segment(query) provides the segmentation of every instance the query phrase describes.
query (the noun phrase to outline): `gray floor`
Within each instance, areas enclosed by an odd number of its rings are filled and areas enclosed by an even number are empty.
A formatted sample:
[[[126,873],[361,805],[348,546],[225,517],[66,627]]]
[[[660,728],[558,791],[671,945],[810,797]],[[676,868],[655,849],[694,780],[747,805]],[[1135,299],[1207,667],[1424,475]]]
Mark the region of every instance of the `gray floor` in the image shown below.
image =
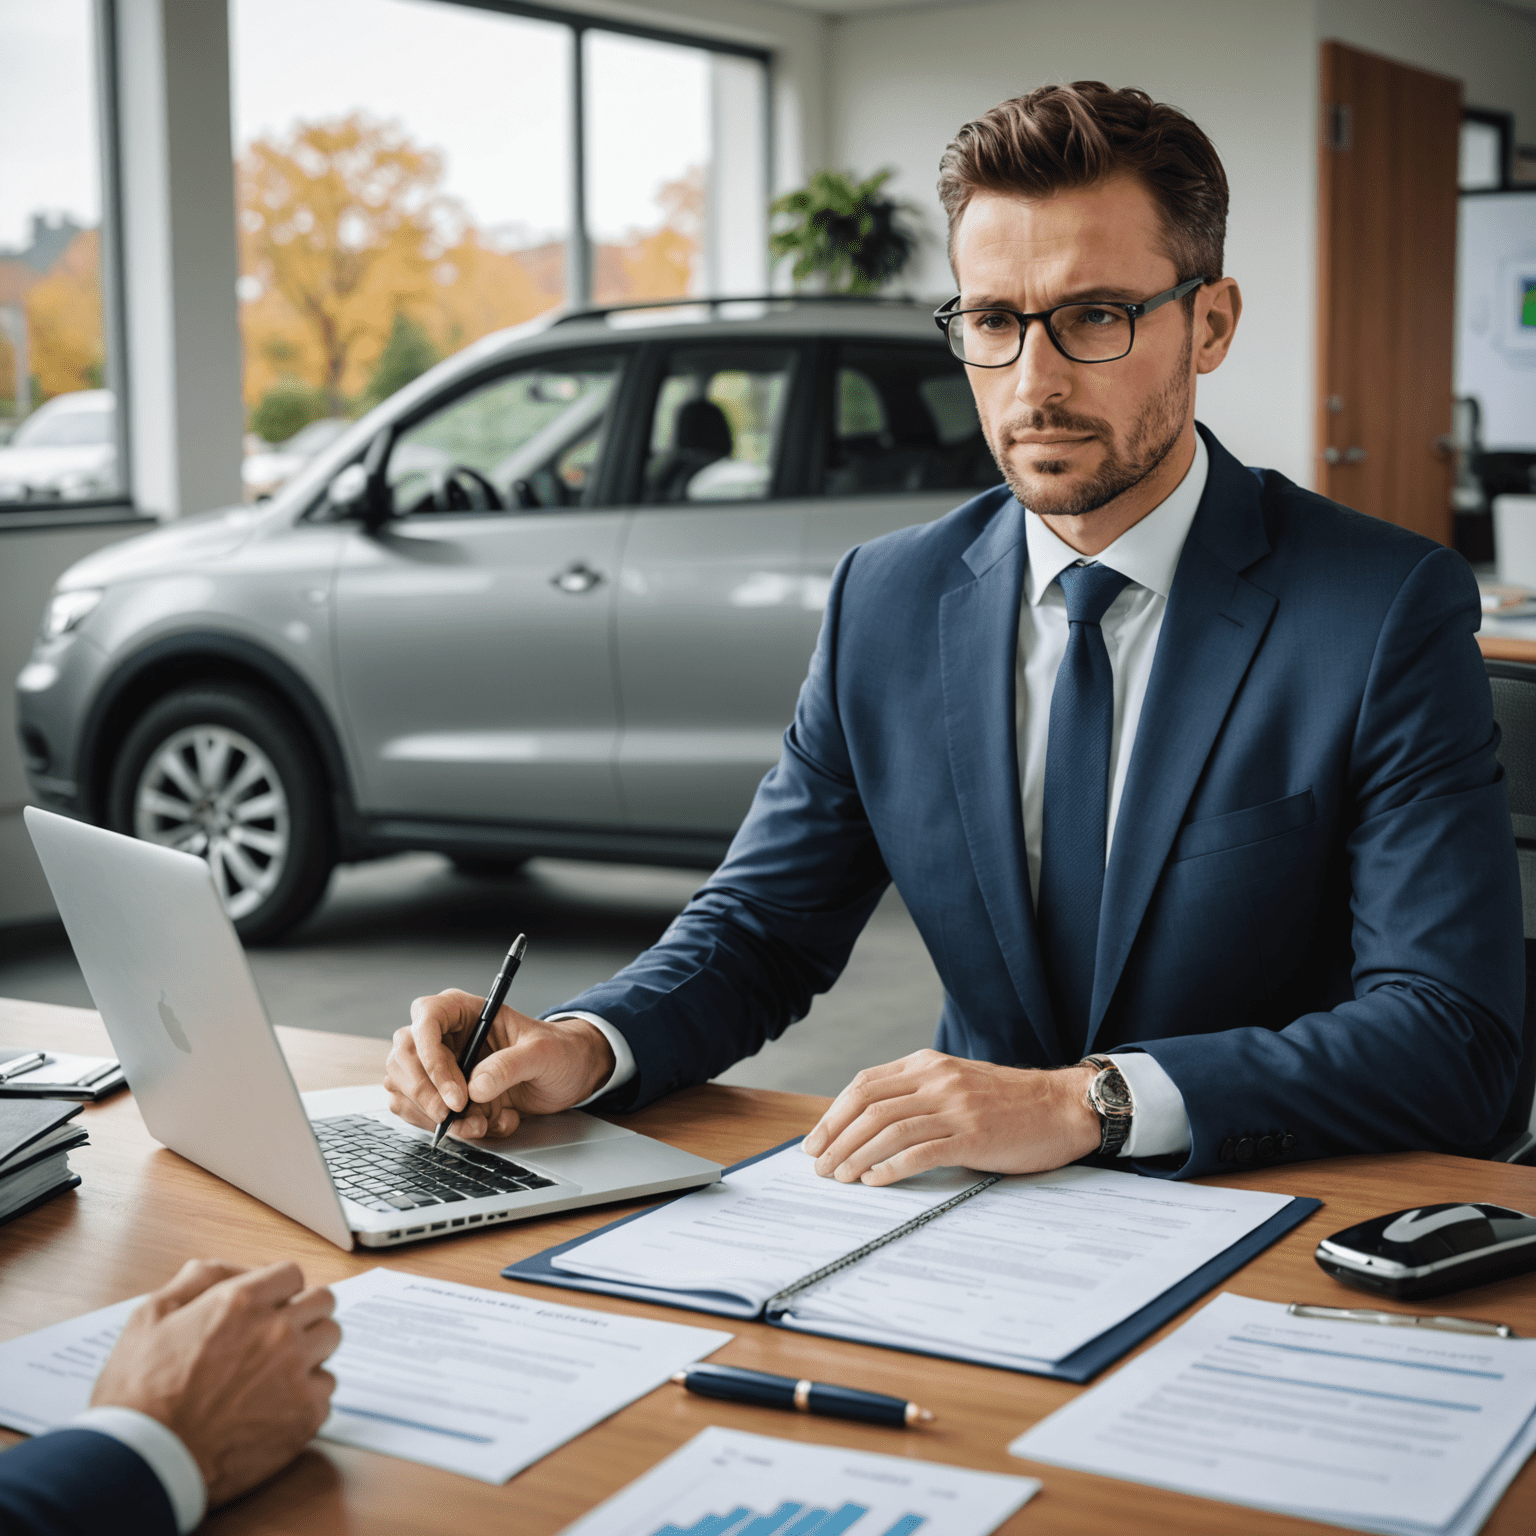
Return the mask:
[[[280,945],[251,950],[251,964],[273,1022],[385,1039],[403,1022],[413,997],[456,985],[479,993],[488,984],[513,933],[526,930],[531,946],[512,998],[526,1012],[544,1012],[612,973],[653,942],[703,878],[694,872],[537,859],[511,879],[469,880],[436,855],[417,854],[341,869],[318,913]],[[942,995],[937,977],[905,909],[893,891],[887,894],[855,950],[844,976],[800,1024],[719,1079],[734,1084],[828,1094],[836,1093],[860,1067],[890,1060],[931,1043]],[[47,925],[25,930],[0,930],[0,995],[89,1007],[91,999],[61,926]]]

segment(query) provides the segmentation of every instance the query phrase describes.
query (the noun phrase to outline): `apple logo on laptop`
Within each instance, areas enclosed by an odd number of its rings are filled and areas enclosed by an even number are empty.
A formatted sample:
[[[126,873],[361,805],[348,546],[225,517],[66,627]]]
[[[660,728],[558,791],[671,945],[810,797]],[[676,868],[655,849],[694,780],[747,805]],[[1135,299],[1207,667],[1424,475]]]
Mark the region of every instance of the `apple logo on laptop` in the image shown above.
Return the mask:
[[[190,1054],[192,1049],[182,1025],[171,1007],[166,1000],[162,989],[158,1006],[160,1018],[169,1037],[178,1050]]]

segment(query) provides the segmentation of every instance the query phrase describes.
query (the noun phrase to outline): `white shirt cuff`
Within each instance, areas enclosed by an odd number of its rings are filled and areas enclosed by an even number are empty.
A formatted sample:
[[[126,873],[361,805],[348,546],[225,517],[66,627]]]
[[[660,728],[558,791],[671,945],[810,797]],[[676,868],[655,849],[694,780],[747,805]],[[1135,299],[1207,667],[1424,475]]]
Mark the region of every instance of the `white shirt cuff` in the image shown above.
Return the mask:
[[[636,1069],[632,1051],[623,1035],[613,1026],[599,1016],[583,1011],[569,1011],[548,1016],[549,1021],[574,1018],[583,1020],[591,1024],[603,1034],[612,1049],[615,1060],[614,1070],[604,1085],[573,1108],[583,1108],[611,1090],[624,1086],[634,1077]]]
[[[1120,1071],[1132,1096],[1133,1114],[1131,1133],[1118,1156],[1141,1158],[1187,1153],[1191,1146],[1191,1133],[1182,1094],[1156,1059],[1142,1051],[1107,1056]]]
[[[119,1406],[101,1406],[88,1409],[63,1427],[92,1430],[112,1437],[138,1454],[160,1481],[170,1501],[180,1536],[186,1536],[198,1526],[207,1510],[207,1488],[196,1461],[180,1438],[169,1427],[136,1410]]]

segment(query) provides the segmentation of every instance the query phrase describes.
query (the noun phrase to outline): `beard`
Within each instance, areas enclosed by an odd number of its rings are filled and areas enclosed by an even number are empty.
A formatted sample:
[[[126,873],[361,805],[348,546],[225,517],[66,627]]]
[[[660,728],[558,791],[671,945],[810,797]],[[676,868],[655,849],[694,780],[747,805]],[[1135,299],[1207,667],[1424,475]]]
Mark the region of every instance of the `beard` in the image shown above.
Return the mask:
[[[1014,497],[1034,514],[1052,516],[1081,516],[1102,508],[1149,477],[1173,451],[1188,419],[1192,389],[1189,373],[1193,334],[1187,334],[1181,359],[1164,382],[1147,401],[1121,444],[1109,421],[1052,406],[1007,417],[986,435],[989,448]],[[1069,460],[1038,459],[1030,466],[1031,482],[1007,459],[1006,450],[1015,432],[1057,431],[1095,436],[1104,447],[1104,459],[1090,478],[1076,483],[1050,483],[1070,472]]]

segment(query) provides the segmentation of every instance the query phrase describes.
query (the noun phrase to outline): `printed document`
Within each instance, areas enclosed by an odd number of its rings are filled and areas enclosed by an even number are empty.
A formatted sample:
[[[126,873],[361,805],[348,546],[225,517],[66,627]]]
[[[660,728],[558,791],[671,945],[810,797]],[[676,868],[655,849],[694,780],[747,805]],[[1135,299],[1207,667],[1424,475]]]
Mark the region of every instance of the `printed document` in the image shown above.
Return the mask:
[[[632,1296],[637,1286],[660,1292],[711,1292],[734,1301],[741,1316],[755,1316],[777,1291],[975,1185],[982,1176],[962,1169],[939,1169],[885,1189],[838,1182],[817,1176],[813,1160],[796,1144],[637,1219],[609,1229],[552,1262],[556,1270],[621,1283]]]
[[[1052,1172],[1006,1178],[937,1219],[797,1295],[785,1325],[844,1337],[943,1349],[946,1354],[987,1362],[1054,1364],[1146,1305],[1288,1205],[1289,1196],[1152,1179],[1072,1165]]]
[[[563,1536],[743,1536],[761,1531],[800,1536],[985,1536],[1021,1507],[1040,1487],[1038,1480],[970,1470],[911,1459],[777,1439],[714,1427],[704,1430],[653,1469],[564,1531]]]
[[[331,1411],[319,1437],[500,1483],[661,1384],[675,1371],[713,1352],[733,1336],[725,1332],[592,1311],[378,1268],[333,1285],[344,1342],[326,1365],[338,1380]],[[0,1345],[0,1422],[34,1433],[60,1425],[86,1408],[96,1377],[137,1299],[133,1299]]]
[[[1281,1305],[1222,1294],[1163,1341],[1013,1441],[1009,1450],[1017,1456],[1392,1536],[1467,1536],[1477,1531],[1536,1443],[1536,1341],[1295,1317]]]

